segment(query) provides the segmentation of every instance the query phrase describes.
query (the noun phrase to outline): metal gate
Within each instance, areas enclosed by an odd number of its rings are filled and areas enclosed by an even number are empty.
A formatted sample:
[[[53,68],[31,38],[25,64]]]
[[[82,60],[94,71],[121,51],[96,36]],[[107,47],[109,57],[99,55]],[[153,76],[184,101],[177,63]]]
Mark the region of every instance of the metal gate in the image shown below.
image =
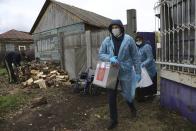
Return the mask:
[[[160,33],[160,38],[161,42],[160,47],[157,48],[157,63],[161,65],[161,69],[164,69],[172,71],[179,72],[187,74],[196,75],[196,40],[195,42],[196,34],[196,30],[195,32],[196,26],[196,4],[195,0],[160,0],[160,1],[156,3],[154,10],[157,17],[155,19],[156,27],[156,31]]]

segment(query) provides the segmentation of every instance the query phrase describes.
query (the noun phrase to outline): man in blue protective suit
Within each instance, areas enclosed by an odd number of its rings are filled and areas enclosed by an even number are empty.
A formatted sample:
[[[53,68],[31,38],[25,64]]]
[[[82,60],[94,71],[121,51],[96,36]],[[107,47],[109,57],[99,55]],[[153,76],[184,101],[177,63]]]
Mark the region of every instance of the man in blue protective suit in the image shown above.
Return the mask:
[[[20,66],[21,58],[21,56],[23,53],[16,51],[9,51],[11,52],[6,52],[4,60],[5,61],[5,65],[7,70],[9,79],[9,83],[17,83],[18,81],[18,77],[16,73],[15,75],[15,71],[16,71],[18,66]]]
[[[116,98],[117,96],[117,87],[119,83],[120,85],[122,90],[122,94],[130,109],[132,114],[132,116],[136,116],[136,110],[135,106],[133,102],[135,94],[136,84],[141,78],[141,74],[140,61],[138,51],[133,38],[129,35],[125,34],[123,25],[121,21],[119,20],[112,20],[111,24],[109,25],[108,29],[111,35],[105,38],[105,39],[102,43],[99,52],[99,59],[102,61],[107,61],[111,62],[111,64],[117,65],[119,66],[119,70],[118,79],[114,90],[110,89],[108,89],[108,98],[110,114],[110,118],[111,120],[108,129],[112,129],[116,127],[118,123],[117,106]]]
[[[137,88],[137,100],[140,101],[144,101],[150,98],[153,98],[154,96],[157,92],[157,74],[155,61],[153,55],[152,48],[150,44],[150,43],[145,41],[143,36],[139,34],[137,34],[136,39],[136,44],[138,48],[139,53],[141,58],[140,58],[142,63],[141,64],[141,68],[145,67],[150,77],[153,82],[153,85],[143,88]]]

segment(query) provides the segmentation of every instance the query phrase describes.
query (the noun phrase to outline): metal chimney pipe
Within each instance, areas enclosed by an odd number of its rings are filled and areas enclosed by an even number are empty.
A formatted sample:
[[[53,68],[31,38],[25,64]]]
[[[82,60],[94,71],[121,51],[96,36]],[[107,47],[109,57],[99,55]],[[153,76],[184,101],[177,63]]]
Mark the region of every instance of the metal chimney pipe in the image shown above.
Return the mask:
[[[127,11],[127,28],[126,29],[127,33],[133,37],[135,37],[137,29],[137,20],[136,13],[136,9],[130,9],[128,10]]]

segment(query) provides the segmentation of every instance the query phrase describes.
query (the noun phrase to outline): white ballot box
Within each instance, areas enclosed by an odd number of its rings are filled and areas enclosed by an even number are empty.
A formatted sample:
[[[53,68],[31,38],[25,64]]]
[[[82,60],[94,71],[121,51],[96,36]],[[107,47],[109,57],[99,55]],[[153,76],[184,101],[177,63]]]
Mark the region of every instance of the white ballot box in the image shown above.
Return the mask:
[[[97,65],[94,78],[93,83],[94,84],[101,87],[106,88],[114,89],[116,84],[117,79],[119,70],[119,67],[117,65],[113,65],[109,62],[101,62],[101,61],[97,63]]]

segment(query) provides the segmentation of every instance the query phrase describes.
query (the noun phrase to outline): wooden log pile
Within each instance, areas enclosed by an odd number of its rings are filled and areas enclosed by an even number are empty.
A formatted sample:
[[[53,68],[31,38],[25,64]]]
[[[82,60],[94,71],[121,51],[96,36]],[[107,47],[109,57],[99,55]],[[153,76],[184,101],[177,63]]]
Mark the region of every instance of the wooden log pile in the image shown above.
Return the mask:
[[[65,71],[60,68],[61,67],[52,63],[53,62],[42,63],[30,62],[32,63],[28,63],[28,65],[22,66],[20,67],[19,72],[20,72],[19,75],[20,80],[23,86],[23,87],[38,88],[43,88],[45,89],[49,87],[56,87],[69,85],[69,77],[66,71]]]

